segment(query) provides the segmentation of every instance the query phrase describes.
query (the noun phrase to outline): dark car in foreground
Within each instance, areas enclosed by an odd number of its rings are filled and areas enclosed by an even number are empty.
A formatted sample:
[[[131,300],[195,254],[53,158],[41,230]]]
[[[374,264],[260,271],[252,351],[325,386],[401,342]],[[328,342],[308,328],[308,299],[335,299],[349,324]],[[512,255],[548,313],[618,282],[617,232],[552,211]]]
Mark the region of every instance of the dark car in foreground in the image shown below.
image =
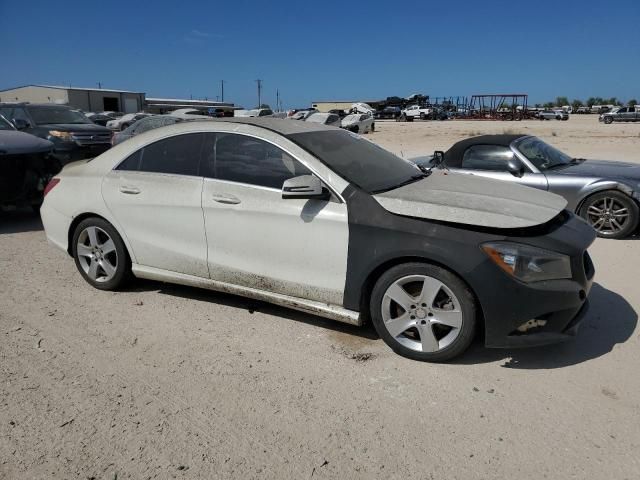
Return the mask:
[[[50,141],[55,145],[53,155],[63,164],[76,160],[95,157],[111,147],[111,131],[107,128],[96,124],[90,121],[83,112],[64,105],[50,104],[10,103],[0,103],[0,113],[13,124],[17,129]]]
[[[50,156],[53,148],[53,143],[29,134],[17,131],[13,125],[0,115],[0,208],[27,206],[37,209],[42,202],[44,189],[52,177],[59,172],[61,167],[59,162]]]
[[[80,275],[96,289],[117,290],[131,276],[218,290],[278,304],[358,326],[371,320],[381,338],[397,353],[417,360],[446,361],[465,351],[480,330],[488,347],[538,345],[572,338],[585,314],[594,271],[587,249],[596,237],[593,228],[565,209],[567,201],[557,195],[504,182],[435,170],[427,172],[351,132],[315,123],[266,118],[237,118],[171,125],[143,133],[91,161],[71,163],[56,177],[40,211],[48,240],[73,257]]]
[[[507,181],[556,193],[567,199],[569,209],[578,214],[594,227],[599,236],[609,238],[623,238],[636,231],[640,217],[640,165],[631,163],[573,158],[538,138],[530,135],[513,134],[509,135],[487,135],[470,138],[456,143],[445,153],[439,152],[433,156],[414,159],[418,164],[428,168],[434,167]]]

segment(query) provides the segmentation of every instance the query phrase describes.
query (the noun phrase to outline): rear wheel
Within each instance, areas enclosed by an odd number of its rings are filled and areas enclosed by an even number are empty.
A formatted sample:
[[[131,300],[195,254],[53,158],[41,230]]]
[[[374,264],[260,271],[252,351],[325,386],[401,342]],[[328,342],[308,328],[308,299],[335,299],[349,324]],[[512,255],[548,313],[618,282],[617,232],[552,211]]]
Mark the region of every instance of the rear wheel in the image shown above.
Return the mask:
[[[584,202],[580,210],[580,214],[596,231],[599,237],[616,239],[625,238],[635,231],[638,225],[639,215],[639,207],[632,199],[623,193],[615,191],[606,191],[589,196]]]
[[[467,349],[475,334],[476,318],[474,298],[467,286],[456,276],[450,272],[434,265],[419,263],[408,263],[394,266],[382,275],[373,288],[370,306],[372,320],[378,334],[396,353],[414,360],[437,362],[446,361],[455,357]]]
[[[131,263],[124,244],[120,236],[113,226],[103,219],[99,218],[88,218],[79,223],[74,233],[72,241],[72,252],[77,268],[85,280],[97,289],[106,290],[115,290],[124,285],[129,278]]]

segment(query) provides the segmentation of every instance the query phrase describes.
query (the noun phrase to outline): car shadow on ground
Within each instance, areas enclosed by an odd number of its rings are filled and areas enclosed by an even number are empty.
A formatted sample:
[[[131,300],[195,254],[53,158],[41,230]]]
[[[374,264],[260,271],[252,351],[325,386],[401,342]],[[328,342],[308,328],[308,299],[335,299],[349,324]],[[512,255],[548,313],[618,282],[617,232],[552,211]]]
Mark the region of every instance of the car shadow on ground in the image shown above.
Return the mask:
[[[0,211],[0,234],[10,234],[37,231],[43,230],[43,225],[39,214],[30,209],[16,209],[18,210],[6,211]]]
[[[590,308],[575,338],[567,342],[548,346],[519,349],[487,349],[478,341],[469,350],[453,363],[466,365],[504,361],[501,366],[506,368],[527,369],[555,369],[573,365],[597,358],[610,352],[615,346],[628,340],[636,329],[638,316],[634,309],[622,296],[595,283],[589,295]]]
[[[336,332],[349,336],[357,337],[361,339],[378,340],[378,335],[370,324],[360,327],[343,323],[261,301],[226,293],[175,284],[170,284],[148,280],[136,279],[127,290],[132,292],[157,291],[162,294],[222,305],[246,310],[251,314],[258,312],[280,317]]]

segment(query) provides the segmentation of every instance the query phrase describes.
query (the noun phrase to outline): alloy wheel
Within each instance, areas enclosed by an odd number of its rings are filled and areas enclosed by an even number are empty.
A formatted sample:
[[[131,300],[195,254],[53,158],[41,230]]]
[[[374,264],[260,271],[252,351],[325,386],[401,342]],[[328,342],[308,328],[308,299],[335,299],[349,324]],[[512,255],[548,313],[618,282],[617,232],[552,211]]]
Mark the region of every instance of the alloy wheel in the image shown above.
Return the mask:
[[[113,278],[117,271],[118,263],[118,256],[114,242],[107,232],[100,228],[95,226],[90,226],[81,231],[78,237],[77,246],[77,256],[81,267],[90,279],[97,282],[107,282]]]
[[[426,275],[411,275],[399,279],[390,285],[384,295],[382,303],[382,316],[384,327],[395,340],[404,346],[416,352],[436,352],[446,348],[458,337],[462,329],[463,315],[460,302],[453,292],[444,283],[437,279]]]
[[[610,235],[615,234],[623,230],[626,226],[629,219],[630,213],[627,207],[615,199],[610,197],[602,197],[590,204],[587,209],[587,217],[593,228],[603,235]]]

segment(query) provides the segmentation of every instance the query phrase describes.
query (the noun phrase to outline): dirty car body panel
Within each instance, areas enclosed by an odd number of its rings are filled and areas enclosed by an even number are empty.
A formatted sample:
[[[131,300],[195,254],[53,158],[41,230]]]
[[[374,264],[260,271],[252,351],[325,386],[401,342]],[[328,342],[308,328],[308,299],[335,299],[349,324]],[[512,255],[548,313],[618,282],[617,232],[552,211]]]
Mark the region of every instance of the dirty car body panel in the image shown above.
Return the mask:
[[[182,123],[145,132],[115,147],[92,161],[68,166],[59,177],[60,184],[46,196],[42,214],[48,240],[71,253],[70,237],[78,220],[92,214],[104,218],[119,232],[130,256],[135,276],[218,290],[264,300],[357,325],[368,319],[371,285],[391,266],[410,261],[438,265],[460,278],[473,293],[484,328],[488,347],[541,344],[570,338],[583,314],[594,271],[586,250],[595,237],[592,228],[564,208],[567,202],[558,196],[486,180],[475,191],[470,179],[458,174],[428,174],[354,133],[310,123],[275,119],[235,118],[208,122]],[[560,279],[531,282],[520,281],[503,270],[481,248],[488,242],[503,242],[554,252],[569,259],[571,274]],[[321,194],[303,199],[286,192],[287,181],[296,178],[317,179]],[[510,202],[519,197],[520,203],[508,210],[504,201],[489,201],[479,190],[494,187],[494,193]],[[546,326],[524,335],[516,330],[526,321],[543,318]],[[74,188],[73,197],[64,188],[65,183]],[[174,141],[186,143],[172,151]]]

